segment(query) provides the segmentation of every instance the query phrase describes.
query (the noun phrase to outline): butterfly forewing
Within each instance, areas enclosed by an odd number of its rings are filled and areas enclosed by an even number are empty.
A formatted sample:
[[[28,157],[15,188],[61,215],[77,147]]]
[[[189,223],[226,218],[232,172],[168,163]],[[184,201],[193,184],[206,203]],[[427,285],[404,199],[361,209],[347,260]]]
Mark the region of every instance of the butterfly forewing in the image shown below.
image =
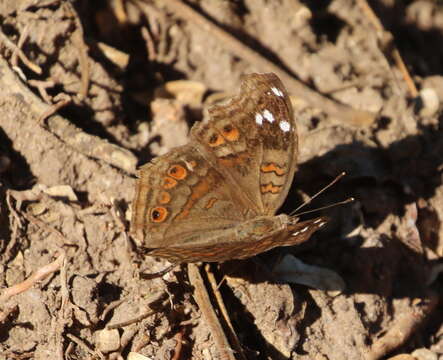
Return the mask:
[[[191,134],[193,140],[202,147],[202,153],[235,187],[241,189],[241,195],[236,200],[243,202],[245,208],[250,210],[249,217],[260,215],[273,215],[285,199],[293,179],[298,151],[298,141],[296,127],[288,94],[280,80],[273,74],[252,74],[244,77],[239,96],[232,99],[228,104],[215,106],[209,109],[210,121],[205,124],[200,124],[194,127]]]

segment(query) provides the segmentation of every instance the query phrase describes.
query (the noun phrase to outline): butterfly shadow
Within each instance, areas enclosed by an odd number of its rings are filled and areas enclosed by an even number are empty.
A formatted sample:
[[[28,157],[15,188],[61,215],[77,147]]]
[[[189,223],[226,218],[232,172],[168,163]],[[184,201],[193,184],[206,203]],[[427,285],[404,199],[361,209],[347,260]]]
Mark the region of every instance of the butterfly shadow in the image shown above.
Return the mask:
[[[425,246],[437,246],[437,234],[440,224],[436,211],[428,207],[419,210],[415,224],[419,234],[417,248],[411,247],[407,240],[399,235],[396,223],[387,229],[382,225],[391,217],[402,219],[407,218],[407,206],[432,199],[441,183],[440,170],[443,160],[443,137],[431,128],[423,128],[421,136],[410,136],[394,143],[386,149],[373,148],[361,143],[338,146],[324,155],[316,157],[300,165],[296,175],[296,179],[285,203],[279,212],[290,213],[301,201],[298,192],[313,194],[343,170],[350,174],[311,206],[320,207],[354,196],[357,200],[356,205],[324,210],[322,215],[331,217],[330,224],[301,246],[277,248],[248,260],[237,260],[220,264],[219,281],[226,274],[231,277],[239,277],[252,284],[265,282],[280,283],[272,274],[273,263],[278,262],[283,253],[291,252],[304,262],[333,270],[343,278],[347,286],[342,295],[369,294],[377,295],[387,300],[388,311],[393,298],[424,298],[429,294],[427,283],[431,269],[439,260],[427,260],[419,248]],[[234,316],[234,322],[242,329],[247,329],[244,344],[276,358],[282,357],[278,350],[266,341],[254,321],[254,316],[240,300],[229,285],[223,284],[220,288]],[[309,307],[305,315],[297,325],[297,332],[303,339],[305,330],[321,317],[322,310],[307,287],[299,285],[291,285],[295,297],[302,297]],[[363,228],[371,230],[347,236],[343,229],[351,230],[361,224],[362,217],[365,221]],[[411,156],[411,145],[423,144],[422,151]],[[431,219],[431,229],[425,229],[430,222],[423,218]],[[296,353],[302,353],[303,349],[297,349]],[[236,318],[235,314],[243,314]]]
[[[407,223],[411,223],[407,209],[421,201],[427,201],[433,198],[441,185],[440,168],[443,163],[443,137],[431,127],[422,127],[421,135],[405,137],[384,149],[371,147],[358,142],[346,145],[339,145],[322,156],[318,156],[300,165],[287,200],[279,212],[289,213],[301,203],[298,193],[313,194],[344,170],[349,175],[309,206],[318,208],[354,196],[357,204],[321,211],[331,218],[329,225],[313,235],[311,239],[300,246],[277,248],[249,260],[231,261],[219,265],[219,281],[225,275],[242,278],[251,284],[264,282],[279,283],[272,273],[273,263],[278,262],[282,255],[291,252],[305,263],[333,270],[342,277],[347,286],[342,295],[367,294],[377,295],[385,299],[389,310],[392,299],[409,298],[424,298],[429,294],[427,285],[432,267],[440,260],[427,260],[422,250],[424,246],[437,247],[440,223],[438,213],[430,207],[418,208],[417,220],[412,222],[412,228],[417,230],[416,243],[411,244],[406,233],[400,231]],[[248,337],[244,343],[255,349],[265,350],[277,358],[278,350],[267,343],[254,321],[254,317],[236,295],[236,290],[224,283],[220,288],[233,314],[243,314],[236,322],[242,329],[247,328]],[[295,297],[302,297],[308,306],[307,314],[297,325],[298,334],[303,337],[303,332],[321,316],[322,310],[313,297],[309,288],[299,285],[291,285]],[[351,231],[359,226],[363,229],[359,232]],[[391,217],[400,221],[390,221]]]
[[[321,215],[328,215],[332,221],[321,231],[316,233],[308,243],[308,252],[300,254],[302,260],[332,269],[343,277],[347,285],[347,294],[370,293],[388,297],[415,297],[426,292],[426,284],[432,267],[441,260],[426,261],[423,248],[427,247],[437,251],[439,230],[442,224],[436,209],[427,202],[434,199],[441,184],[441,169],[443,162],[443,135],[432,126],[421,126],[420,131],[421,135],[405,137],[386,148],[375,148],[359,142],[338,146],[321,156],[315,157],[299,166],[293,185],[281,212],[291,211],[301,201],[297,194],[300,190],[306,194],[312,194],[329,182],[343,170],[348,174],[340,183],[317,199],[311,207],[317,208],[340,201],[351,196],[356,198],[355,204],[322,211]],[[360,231],[355,231],[360,226]]]

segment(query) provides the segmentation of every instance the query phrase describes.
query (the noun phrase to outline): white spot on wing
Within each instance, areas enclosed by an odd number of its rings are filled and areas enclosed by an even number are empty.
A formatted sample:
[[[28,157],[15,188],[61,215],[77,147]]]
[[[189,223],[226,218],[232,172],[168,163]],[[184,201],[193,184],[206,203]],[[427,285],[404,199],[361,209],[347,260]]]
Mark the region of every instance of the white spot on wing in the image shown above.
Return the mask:
[[[290,131],[291,127],[290,123],[284,120],[279,123],[279,126],[282,131],[286,132]]]
[[[302,229],[299,231],[302,233],[306,232],[309,228],[309,226],[307,226]]]
[[[317,224],[319,222],[323,220],[320,218],[318,219],[316,219],[313,223],[313,224]]]
[[[267,120],[271,123],[272,123],[276,120],[275,119],[273,115],[269,110],[265,109],[263,113],[264,118]]]
[[[296,236],[301,232],[299,231],[292,233],[292,236]]]
[[[184,163],[185,161],[186,166],[189,171],[194,171],[194,166],[189,162],[185,160]]]
[[[271,89],[273,93],[277,96],[282,97],[284,96],[283,92],[279,89],[275,87],[272,87]]]
[[[319,227],[323,227],[326,223],[327,222],[321,222],[323,223],[319,224]]]
[[[261,114],[257,113],[255,116],[255,120],[258,125],[262,125],[263,123],[263,116]]]

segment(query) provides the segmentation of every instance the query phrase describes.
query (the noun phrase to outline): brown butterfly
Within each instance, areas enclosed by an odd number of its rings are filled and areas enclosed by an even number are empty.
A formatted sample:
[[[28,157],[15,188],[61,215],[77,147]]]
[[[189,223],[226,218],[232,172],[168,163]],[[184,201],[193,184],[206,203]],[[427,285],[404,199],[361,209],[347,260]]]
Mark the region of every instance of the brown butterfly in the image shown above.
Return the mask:
[[[306,241],[313,233],[326,224],[327,219],[322,217],[300,222],[296,216],[274,215],[287,196],[297,166],[298,144],[297,130],[289,97],[282,83],[275,74],[250,74],[243,78],[240,94],[225,105],[217,105],[209,109],[210,119],[207,123],[198,123],[191,130],[191,140],[187,145],[179,147],[143,166],[139,170],[132,216],[131,231],[135,239],[150,255],[164,258],[174,263],[203,261],[214,262],[247,258],[276,247],[294,245]]]

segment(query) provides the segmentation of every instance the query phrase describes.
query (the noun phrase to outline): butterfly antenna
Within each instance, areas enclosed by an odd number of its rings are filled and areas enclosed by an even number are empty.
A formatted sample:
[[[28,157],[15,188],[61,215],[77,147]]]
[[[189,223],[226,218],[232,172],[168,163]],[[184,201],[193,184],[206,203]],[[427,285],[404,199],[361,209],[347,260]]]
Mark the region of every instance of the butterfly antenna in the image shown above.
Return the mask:
[[[299,213],[296,214],[296,216],[303,215],[305,214],[319,211],[333,207],[350,203],[356,200],[352,197],[348,198],[348,199],[335,203],[322,207],[311,210],[306,211]]]
[[[333,180],[327,185],[307,200],[298,207],[293,211],[292,210],[291,215],[295,214],[297,211],[309,204],[317,197],[336,183],[343,177],[346,175],[346,172],[342,172]],[[326,208],[338,205],[342,205],[340,204],[345,203],[352,202],[348,200],[352,199],[354,198],[350,198],[340,203],[333,204],[329,206],[325,207]],[[315,210],[312,211],[314,211],[321,210],[319,209]],[[323,208],[322,208],[320,209],[325,209]]]

